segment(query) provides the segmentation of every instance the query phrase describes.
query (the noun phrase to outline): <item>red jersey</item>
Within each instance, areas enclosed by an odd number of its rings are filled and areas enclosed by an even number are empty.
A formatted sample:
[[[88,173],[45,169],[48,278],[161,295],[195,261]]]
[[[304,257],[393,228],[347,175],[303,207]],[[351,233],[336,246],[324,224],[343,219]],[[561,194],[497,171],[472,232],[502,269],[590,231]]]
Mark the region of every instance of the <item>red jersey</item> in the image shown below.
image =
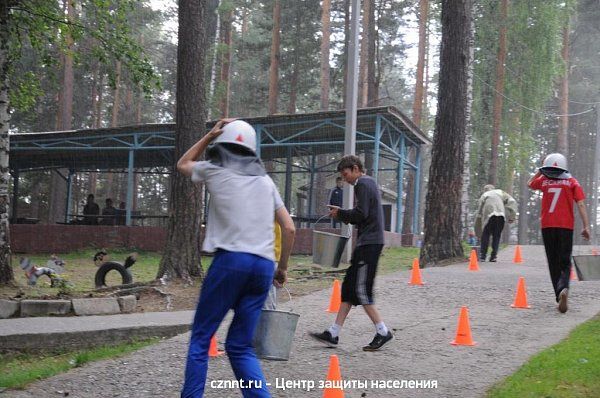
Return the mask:
[[[541,228],[557,227],[558,228],[574,229],[574,216],[573,212],[574,202],[578,202],[585,199],[585,195],[580,185],[576,179],[572,177],[568,179],[551,179],[541,174],[541,176],[533,180],[529,186],[534,189],[543,191],[542,203]]]

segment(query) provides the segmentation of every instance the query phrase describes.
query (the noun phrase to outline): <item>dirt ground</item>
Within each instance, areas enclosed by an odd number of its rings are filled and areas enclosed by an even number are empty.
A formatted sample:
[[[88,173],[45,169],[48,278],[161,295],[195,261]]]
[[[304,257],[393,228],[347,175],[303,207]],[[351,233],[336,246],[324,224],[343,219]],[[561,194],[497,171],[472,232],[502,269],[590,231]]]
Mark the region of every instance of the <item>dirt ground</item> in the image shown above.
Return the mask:
[[[38,282],[39,286],[34,287],[24,286],[23,282],[18,279],[19,286],[11,287],[5,287],[0,290],[0,299],[62,299],[104,297],[117,295],[134,294],[139,299],[135,312],[152,312],[190,310],[195,309],[201,285],[200,279],[189,282],[181,280],[170,280],[163,282],[159,280],[128,285],[121,288],[114,281],[112,287],[98,290],[78,291],[59,291],[49,288],[49,282],[43,278]],[[335,278],[342,277],[345,268],[324,270],[320,266],[313,264],[302,264],[293,266],[290,270],[287,287],[292,297],[302,296],[331,286]],[[290,299],[284,294],[280,294],[278,300],[281,304]]]

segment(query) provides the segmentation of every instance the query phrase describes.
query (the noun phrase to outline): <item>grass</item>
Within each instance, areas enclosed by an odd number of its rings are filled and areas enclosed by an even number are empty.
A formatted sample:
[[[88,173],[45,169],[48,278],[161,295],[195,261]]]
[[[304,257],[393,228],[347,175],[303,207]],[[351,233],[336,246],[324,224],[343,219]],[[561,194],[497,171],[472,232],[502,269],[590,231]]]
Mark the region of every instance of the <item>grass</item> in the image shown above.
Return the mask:
[[[85,293],[94,289],[94,278],[97,268],[93,261],[96,250],[89,249],[58,255],[66,263],[65,271],[61,276],[72,283],[72,293]],[[27,286],[27,280],[24,273],[19,264],[21,257],[28,257],[35,266],[45,266],[50,257],[49,255],[31,255],[23,254],[13,256],[12,261],[15,278],[18,285],[25,289],[28,297],[41,297],[49,295],[56,295],[57,289],[51,288],[49,279],[44,276],[39,278],[36,286],[32,287]],[[134,266],[130,268],[135,282],[145,282],[153,280],[156,276],[161,257],[161,253],[151,252],[138,252],[138,259]],[[110,249],[109,253],[111,261],[123,262],[131,252],[121,249]],[[121,283],[120,276],[115,272],[110,272],[107,277],[107,285],[116,285]],[[15,293],[16,289],[12,292],[7,288],[2,288],[1,293]]]
[[[12,357],[0,356],[0,388],[22,388],[31,382],[47,378],[92,361],[120,356],[159,341],[155,339],[111,347],[103,347],[51,355],[28,355],[24,354]],[[291,257],[289,271],[289,288],[294,296],[299,296],[330,287],[333,279],[343,277],[343,271],[347,264],[341,264],[340,272],[321,274],[314,266],[311,256],[296,255]],[[93,277],[97,269],[92,260],[95,250],[84,250],[60,256],[66,263],[66,276],[73,285],[73,293],[83,293],[93,291]],[[380,259],[379,268],[380,274],[387,274],[411,267],[413,258],[418,257],[419,248],[390,248],[384,250]],[[155,277],[161,257],[160,253],[140,252],[136,263],[131,269],[134,275],[134,281],[150,281]],[[38,286],[32,287],[27,286],[23,271],[19,267],[17,257],[12,262],[17,281],[28,296],[56,295],[57,290],[50,288],[49,281],[42,277],[38,282]],[[130,252],[122,250],[110,250],[112,260],[123,261]],[[44,266],[49,256],[33,255],[29,257],[35,265]],[[205,272],[210,264],[210,259],[204,259],[203,265]],[[199,290],[195,287],[191,289],[196,296]],[[6,293],[5,288],[1,288],[0,293]],[[332,270],[328,268],[322,271]]]
[[[118,357],[132,352],[144,347],[158,342],[159,338],[152,338],[154,339],[142,340],[115,346],[104,346],[91,349],[66,352],[54,355],[34,354],[20,354],[12,356],[0,356],[0,388],[22,389],[28,384],[35,381],[47,378],[93,361]]]
[[[488,398],[520,397],[587,398],[600,397],[600,315],[593,319],[575,328],[566,339],[534,356],[515,373],[492,388],[487,394]]]
[[[58,256],[66,263],[65,272],[61,275],[72,284],[72,294],[79,295],[94,291],[94,276],[97,269],[92,260],[96,250],[89,249],[65,254]],[[16,282],[29,298],[55,296],[58,292],[56,288],[51,288],[49,279],[43,275],[39,280],[36,286],[28,286],[26,277],[19,265],[19,257],[28,257],[35,266],[45,266],[49,258],[49,255],[19,255],[13,257],[13,269]],[[379,272],[384,274],[411,267],[413,257],[418,257],[419,249],[410,247],[390,248],[384,250],[380,259]],[[315,285],[308,292],[329,286],[332,278],[337,276],[326,277],[320,283],[315,279],[310,282],[302,278],[313,274],[312,265],[312,256],[296,255],[290,258],[289,274],[290,282],[297,280],[301,284]],[[161,258],[161,253],[153,252],[138,252],[138,259],[134,266],[130,268],[135,282],[149,282],[155,278]],[[122,262],[132,252],[121,249],[110,249],[109,254],[112,261]],[[112,272],[107,275],[107,285],[117,285],[121,283],[118,273]],[[0,291],[0,296],[11,297],[17,292],[17,288],[3,287]],[[211,259],[206,257],[203,261],[204,272],[208,269]],[[299,294],[306,294],[304,290],[300,289]],[[341,264],[342,269],[347,265]],[[289,289],[296,290],[293,286]]]

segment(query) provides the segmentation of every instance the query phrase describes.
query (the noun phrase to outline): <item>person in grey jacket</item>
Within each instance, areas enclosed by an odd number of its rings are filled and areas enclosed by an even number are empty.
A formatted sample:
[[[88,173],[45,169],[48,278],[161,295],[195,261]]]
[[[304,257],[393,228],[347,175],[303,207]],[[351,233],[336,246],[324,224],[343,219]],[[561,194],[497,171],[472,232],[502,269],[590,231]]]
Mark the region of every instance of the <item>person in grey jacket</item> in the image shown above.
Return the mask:
[[[500,239],[506,220],[510,223],[515,221],[517,210],[517,204],[514,198],[507,193],[500,189],[496,189],[493,185],[488,184],[484,186],[484,192],[479,199],[475,225],[475,232],[480,238],[481,245],[480,250],[480,261],[486,260],[490,237],[492,238],[491,246],[492,250],[489,261],[496,262]]]
[[[363,347],[363,351],[375,351],[394,338],[392,332],[388,329],[375,305],[373,291],[378,262],[384,243],[383,212],[380,193],[376,181],[366,174],[361,159],[353,155],[346,155],[340,161],[337,168],[342,178],[348,183],[354,185],[355,190],[356,206],[352,209],[342,209],[337,206],[329,205],[331,217],[348,224],[355,224],[358,230],[356,246],[352,254],[351,265],[347,270],[342,285],[341,298],[342,302],[335,321],[329,328],[321,333],[310,332],[311,337],[331,347],[337,346],[341,329],[350,311],[353,306],[361,305],[375,326],[376,333],[372,341],[367,345]]]

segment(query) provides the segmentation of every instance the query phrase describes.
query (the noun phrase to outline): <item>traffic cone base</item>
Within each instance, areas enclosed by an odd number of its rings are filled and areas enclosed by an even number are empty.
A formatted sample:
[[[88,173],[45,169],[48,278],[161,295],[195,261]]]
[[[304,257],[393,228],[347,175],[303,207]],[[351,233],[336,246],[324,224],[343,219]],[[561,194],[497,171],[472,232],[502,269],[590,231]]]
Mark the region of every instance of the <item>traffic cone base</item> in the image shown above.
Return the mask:
[[[513,263],[522,263],[523,261],[521,254],[521,250],[520,245],[516,245],[515,250],[514,258],[513,259]]]
[[[333,313],[337,313],[339,311],[341,304],[341,292],[340,281],[336,279],[333,283],[332,292],[329,306],[327,310],[327,312]]]
[[[413,260],[412,268],[411,279],[409,283],[411,285],[424,285],[424,282],[422,281],[418,257]]]
[[[528,304],[527,300],[525,284],[525,279],[522,277],[520,277],[518,282],[516,294],[515,299],[511,307],[514,308],[518,308],[527,309],[532,308]]]
[[[460,345],[473,346],[477,343],[472,340],[471,332],[468,315],[468,310],[466,306],[462,306],[460,312],[458,326],[456,335],[455,339],[450,343],[453,345]]]
[[[477,253],[475,249],[471,250],[469,266],[469,271],[478,271],[480,270],[478,264]]]
[[[333,385],[340,384],[341,380],[341,372],[339,362],[337,355],[331,355],[329,368],[326,380],[327,381],[326,385]],[[328,387],[324,389],[323,398],[344,398],[344,393],[342,387]]]
[[[218,351],[216,335],[213,335],[210,341],[209,351],[208,355],[210,356],[208,357],[216,357],[224,354],[224,352],[222,351]]]

